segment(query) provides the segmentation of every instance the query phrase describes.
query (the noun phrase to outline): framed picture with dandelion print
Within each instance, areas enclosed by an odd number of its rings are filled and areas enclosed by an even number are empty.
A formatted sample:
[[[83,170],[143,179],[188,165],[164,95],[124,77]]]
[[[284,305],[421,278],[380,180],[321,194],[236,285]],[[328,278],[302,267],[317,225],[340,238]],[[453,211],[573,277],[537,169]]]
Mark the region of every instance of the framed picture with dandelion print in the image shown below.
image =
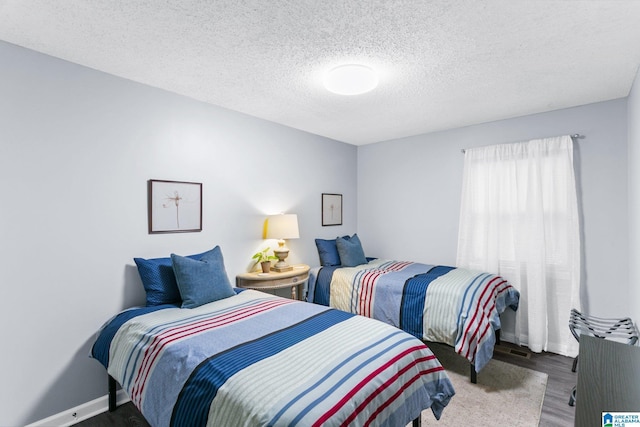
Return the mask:
[[[202,183],[159,180],[148,180],[148,205],[149,233],[197,232],[202,231]]]
[[[322,193],[322,226],[342,225],[342,194],[338,194]]]

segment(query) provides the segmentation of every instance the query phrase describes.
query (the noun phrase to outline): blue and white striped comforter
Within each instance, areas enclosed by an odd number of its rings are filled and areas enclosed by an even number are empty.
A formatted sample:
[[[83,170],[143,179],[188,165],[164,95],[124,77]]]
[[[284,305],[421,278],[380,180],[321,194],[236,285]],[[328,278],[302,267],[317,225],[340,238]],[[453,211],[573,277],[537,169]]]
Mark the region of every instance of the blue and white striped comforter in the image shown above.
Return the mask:
[[[103,328],[92,350],[93,356],[106,366],[109,374],[117,380],[152,426],[182,426],[343,425],[362,426],[369,425],[402,426],[419,416],[422,409],[431,408],[437,419],[455,392],[440,363],[423,343],[405,332],[373,320],[317,305],[285,299],[248,289],[235,296],[191,309],[168,307],[141,310],[139,315],[131,311],[124,312]]]
[[[500,329],[500,315],[507,306],[516,310],[519,303],[519,292],[500,276],[488,273],[458,268],[392,260],[374,259],[367,264],[351,267],[325,267],[311,273],[308,300],[349,312],[377,319],[399,328],[425,341],[440,342],[453,346],[457,352],[475,365],[475,370],[480,371],[492,357],[496,339],[495,330]]]

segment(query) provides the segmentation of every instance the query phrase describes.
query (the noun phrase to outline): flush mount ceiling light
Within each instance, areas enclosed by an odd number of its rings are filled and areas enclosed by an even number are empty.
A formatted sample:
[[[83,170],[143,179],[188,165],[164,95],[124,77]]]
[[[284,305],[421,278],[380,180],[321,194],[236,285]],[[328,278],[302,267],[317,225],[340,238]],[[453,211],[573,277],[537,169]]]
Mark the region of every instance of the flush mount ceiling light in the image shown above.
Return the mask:
[[[335,67],[326,73],[324,80],[325,87],[331,92],[342,95],[356,95],[368,92],[375,88],[378,83],[378,77],[375,71],[371,68],[367,66],[355,64],[348,64]]]

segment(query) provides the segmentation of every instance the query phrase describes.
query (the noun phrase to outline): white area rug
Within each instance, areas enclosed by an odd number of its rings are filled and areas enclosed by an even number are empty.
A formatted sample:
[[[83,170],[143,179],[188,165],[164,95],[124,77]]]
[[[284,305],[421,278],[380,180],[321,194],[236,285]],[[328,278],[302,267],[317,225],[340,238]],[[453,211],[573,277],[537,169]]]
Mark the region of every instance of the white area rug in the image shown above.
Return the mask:
[[[451,426],[477,426],[538,426],[548,378],[547,374],[538,372],[496,360],[491,360],[477,376],[477,384],[472,384],[469,379],[469,363],[462,357],[456,354],[451,347],[429,343],[428,345],[444,366],[456,392],[449,404],[444,410],[441,419],[437,421],[430,410],[422,412],[422,426],[436,426],[440,427]]]

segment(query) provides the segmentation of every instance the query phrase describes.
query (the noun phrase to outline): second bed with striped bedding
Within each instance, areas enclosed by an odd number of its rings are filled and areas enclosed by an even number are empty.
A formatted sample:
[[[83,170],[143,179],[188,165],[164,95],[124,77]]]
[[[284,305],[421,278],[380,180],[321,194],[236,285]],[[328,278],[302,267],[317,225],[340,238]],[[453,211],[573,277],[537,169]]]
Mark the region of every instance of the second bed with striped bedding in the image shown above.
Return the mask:
[[[425,341],[440,342],[453,346],[458,353],[468,359],[478,373],[492,357],[496,338],[495,331],[501,328],[499,315],[508,307],[516,311],[519,301],[519,292],[500,276],[488,273],[444,266],[436,266],[412,262],[376,259],[354,267],[325,267],[312,271],[308,297],[309,301],[380,320],[403,330]]]

